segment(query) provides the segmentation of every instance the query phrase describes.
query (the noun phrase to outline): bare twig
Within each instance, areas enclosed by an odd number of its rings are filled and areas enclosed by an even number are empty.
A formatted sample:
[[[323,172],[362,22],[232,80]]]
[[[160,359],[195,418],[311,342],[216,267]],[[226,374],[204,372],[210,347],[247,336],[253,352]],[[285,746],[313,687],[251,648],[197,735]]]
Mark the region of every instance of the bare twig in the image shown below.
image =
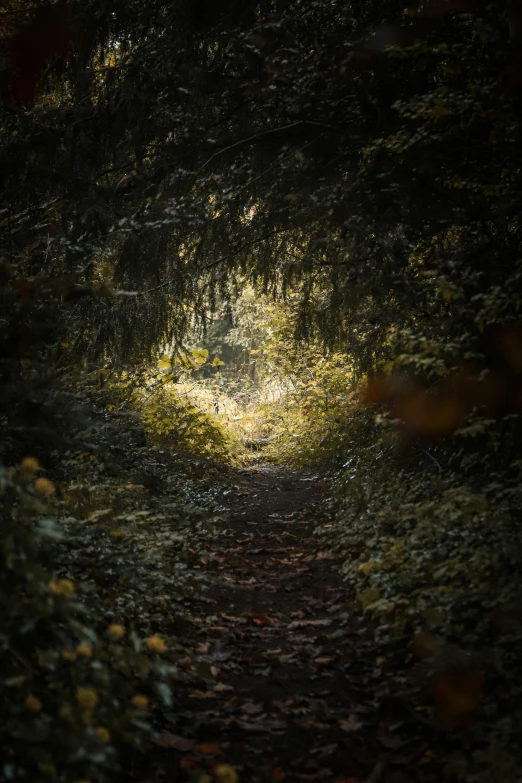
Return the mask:
[[[229,145],[217,151],[210,156],[197,171],[194,178],[197,178],[204,168],[218,156],[230,150],[247,143],[260,139],[269,135],[304,125],[308,125],[335,130],[335,128],[327,124],[314,121],[302,120],[292,123],[263,131]]]
[[[11,648],[8,651],[24,668],[32,673],[35,671],[16,651]]]
[[[443,473],[443,470],[439,462],[426,450],[424,450],[425,454],[434,462],[438,469],[440,473]]]

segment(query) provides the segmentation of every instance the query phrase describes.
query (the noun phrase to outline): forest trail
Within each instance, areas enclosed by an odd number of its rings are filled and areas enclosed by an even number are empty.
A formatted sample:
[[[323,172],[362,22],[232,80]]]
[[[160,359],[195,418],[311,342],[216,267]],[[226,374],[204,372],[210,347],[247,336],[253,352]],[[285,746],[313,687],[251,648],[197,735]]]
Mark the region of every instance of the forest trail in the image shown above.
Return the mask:
[[[313,533],[316,523],[329,524],[322,502],[324,483],[313,471],[292,471],[262,466],[238,473],[236,487],[227,494],[226,532],[218,540],[216,586],[200,605],[201,616],[197,636],[193,641],[199,678],[189,675],[178,691],[178,703],[167,717],[160,742],[160,764],[169,781],[199,779],[198,775],[215,772],[217,764],[233,766],[240,781],[332,781],[339,783],[399,783],[435,780],[425,766],[427,745],[419,732],[419,724],[403,712],[397,721],[397,705],[387,692],[385,662],[377,654],[367,623],[356,613],[347,588],[341,581],[338,558],[326,549]],[[413,777],[403,771],[416,767]],[[223,783],[234,783],[233,778],[223,777]]]

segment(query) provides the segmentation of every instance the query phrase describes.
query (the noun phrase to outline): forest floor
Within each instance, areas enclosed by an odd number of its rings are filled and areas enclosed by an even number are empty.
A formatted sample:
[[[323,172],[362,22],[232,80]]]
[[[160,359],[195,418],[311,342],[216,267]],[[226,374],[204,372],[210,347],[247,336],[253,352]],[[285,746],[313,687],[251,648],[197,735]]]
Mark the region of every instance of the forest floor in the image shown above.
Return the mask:
[[[240,781],[331,781],[335,783],[423,783],[448,779],[442,772],[443,760],[433,746],[434,731],[403,695],[394,696],[385,658],[380,655],[367,620],[357,610],[339,571],[343,563],[313,534],[318,525],[330,524],[323,502],[324,480],[312,470],[295,471],[257,465],[247,470],[234,471],[224,498],[223,531],[212,543],[213,587],[195,606],[197,621],[184,641],[195,653],[179,663],[183,672],[172,711],[157,717],[160,737],[152,766],[145,775],[145,780],[201,780],[201,775],[213,775],[218,765],[230,765],[216,778],[223,783],[233,783],[236,772]]]

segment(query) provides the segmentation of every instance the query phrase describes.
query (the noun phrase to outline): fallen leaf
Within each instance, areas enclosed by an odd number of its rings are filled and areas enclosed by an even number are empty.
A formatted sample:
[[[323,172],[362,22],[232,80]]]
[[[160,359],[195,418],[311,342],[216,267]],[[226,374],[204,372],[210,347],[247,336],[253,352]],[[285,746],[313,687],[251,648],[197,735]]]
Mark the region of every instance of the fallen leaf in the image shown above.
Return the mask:
[[[154,740],[155,744],[161,747],[168,748],[173,748],[180,751],[189,751],[193,749],[195,744],[195,740],[175,735],[165,730],[163,731],[158,739]]]
[[[316,627],[323,626],[327,626],[332,624],[332,620],[325,618],[326,619],[304,620],[300,620],[291,622],[288,627],[289,629],[306,627],[309,626]]]
[[[304,728],[312,728],[320,730],[331,730],[331,725],[315,721],[305,720],[300,722],[299,720],[298,725]]]
[[[271,671],[271,667],[269,666],[263,667],[259,667],[259,665],[253,664],[252,667],[254,671],[254,673],[258,676],[263,676],[265,677],[270,675]]]
[[[215,743],[204,743],[196,745],[195,750],[200,753],[211,755],[221,755],[221,748],[219,744]]]
[[[336,752],[339,747],[337,743],[334,743],[329,745],[317,748],[310,751],[311,755],[315,755],[321,758],[327,758],[331,756]]]
[[[288,653],[290,654],[286,654],[279,656],[278,661],[279,659],[279,663],[284,664],[291,662],[295,662],[297,659],[297,653]]]
[[[252,613],[250,616],[253,622],[259,626],[270,625],[274,622],[265,614],[261,613]]]
[[[250,568],[251,564],[244,561],[241,561],[237,559],[232,562],[232,566],[236,568]]]
[[[218,683],[215,687],[214,685],[213,691],[217,693],[229,691],[233,691],[234,690],[232,686],[224,684],[225,683]]]
[[[339,724],[340,727],[343,731],[350,732],[358,731],[363,725],[363,724],[355,714],[351,714],[348,719],[340,721]]]
[[[376,737],[383,746],[391,750],[398,749],[404,744],[404,740],[400,738],[400,736],[392,734],[394,727],[383,722],[377,726]]]
[[[206,659],[212,662],[225,662],[231,657],[231,653],[221,649],[219,641],[214,645],[214,649],[210,649],[206,654]],[[219,628],[221,629],[221,625]]]
[[[241,711],[252,715],[260,712],[263,710],[262,706],[253,702],[247,702],[241,707]]]

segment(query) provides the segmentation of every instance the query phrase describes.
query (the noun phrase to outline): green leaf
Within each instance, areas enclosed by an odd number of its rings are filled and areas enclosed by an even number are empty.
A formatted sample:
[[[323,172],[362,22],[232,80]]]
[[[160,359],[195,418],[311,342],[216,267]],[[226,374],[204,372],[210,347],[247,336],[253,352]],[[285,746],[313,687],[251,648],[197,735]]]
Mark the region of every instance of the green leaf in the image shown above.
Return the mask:
[[[357,599],[364,609],[377,601],[381,598],[381,594],[379,590],[375,588],[368,588],[363,591],[357,595]]]

